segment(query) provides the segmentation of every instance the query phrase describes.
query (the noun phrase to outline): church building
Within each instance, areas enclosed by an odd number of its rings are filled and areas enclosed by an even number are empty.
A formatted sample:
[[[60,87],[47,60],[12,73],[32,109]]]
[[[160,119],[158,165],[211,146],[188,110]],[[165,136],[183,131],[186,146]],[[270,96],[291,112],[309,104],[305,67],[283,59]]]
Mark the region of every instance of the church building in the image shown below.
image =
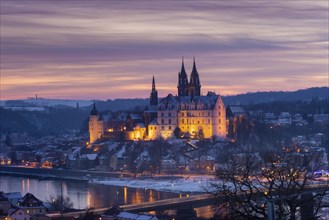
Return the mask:
[[[205,96],[201,92],[201,83],[194,58],[189,82],[183,59],[182,62],[181,70],[178,74],[178,95],[169,94],[158,102],[158,93],[156,89],[154,75],[152,81],[152,88],[150,96],[150,103],[142,114],[142,121],[135,122],[130,130],[124,130],[126,140],[153,140],[161,138],[165,139],[176,138],[188,138],[203,139],[218,138],[222,139],[226,138],[226,110],[221,96],[209,91]],[[95,106],[91,112],[89,125],[90,139],[90,144],[102,137],[106,136],[106,131],[113,131],[113,128],[108,128],[104,125],[108,123],[101,121]]]

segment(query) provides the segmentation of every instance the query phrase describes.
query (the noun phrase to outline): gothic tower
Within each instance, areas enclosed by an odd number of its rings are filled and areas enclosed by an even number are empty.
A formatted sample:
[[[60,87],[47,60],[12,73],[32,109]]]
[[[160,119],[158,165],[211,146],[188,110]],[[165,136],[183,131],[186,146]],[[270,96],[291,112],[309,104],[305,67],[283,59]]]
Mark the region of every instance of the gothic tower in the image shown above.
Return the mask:
[[[195,58],[193,58],[193,68],[191,73],[190,80],[188,87],[188,91],[190,96],[200,96],[201,94],[201,86],[199,78],[199,75],[197,71],[195,62]]]
[[[152,86],[152,90],[150,96],[150,105],[157,105],[158,103],[158,92],[156,91],[155,84],[155,80],[153,75]]]
[[[178,74],[178,87],[177,85],[178,91],[178,96],[187,96],[188,94],[188,80],[187,75],[185,71],[184,63],[184,59],[182,59],[182,65],[181,70]]]
[[[93,108],[91,111],[89,121],[89,126],[90,144],[91,144],[100,138],[103,134],[104,133],[103,122],[100,118],[98,112],[96,108],[95,101],[93,107]]]

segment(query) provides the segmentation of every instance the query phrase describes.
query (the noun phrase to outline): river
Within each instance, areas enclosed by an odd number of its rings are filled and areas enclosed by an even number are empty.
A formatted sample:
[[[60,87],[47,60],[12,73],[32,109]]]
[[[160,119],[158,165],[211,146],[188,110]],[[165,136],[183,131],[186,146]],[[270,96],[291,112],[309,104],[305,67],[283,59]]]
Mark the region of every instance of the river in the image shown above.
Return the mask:
[[[134,204],[144,202],[150,202],[162,199],[175,198],[182,196],[186,196],[186,194],[181,194],[166,192],[162,192],[150,189],[143,189],[95,184],[91,184],[81,181],[63,181],[62,186],[62,190],[63,196],[68,196],[73,203],[74,208],[78,209],[93,208],[111,207],[115,205],[130,204]],[[61,194],[61,181],[53,180],[41,180],[23,177],[18,177],[6,176],[0,175],[0,191],[9,192],[21,192],[23,197],[28,192],[33,194],[38,198],[44,201],[49,200],[51,195],[56,196]],[[214,207],[211,206],[204,207],[195,209],[198,217],[210,218],[214,212]]]

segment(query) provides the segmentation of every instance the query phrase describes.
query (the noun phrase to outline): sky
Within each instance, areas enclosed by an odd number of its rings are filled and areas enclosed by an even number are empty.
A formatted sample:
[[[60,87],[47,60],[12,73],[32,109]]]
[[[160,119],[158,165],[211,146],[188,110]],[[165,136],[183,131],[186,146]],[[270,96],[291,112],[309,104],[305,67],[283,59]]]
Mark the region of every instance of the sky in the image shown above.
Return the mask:
[[[1,100],[14,99],[22,99],[36,96],[46,98],[85,99],[146,98],[150,96],[152,77],[154,75],[159,96],[163,97],[170,93],[177,94],[177,81],[183,56],[187,75],[191,73],[194,56],[199,74],[202,93],[213,91],[222,95],[230,95],[261,91],[291,91],[311,87],[328,86],[329,1],[325,0],[272,0],[264,1],[260,0],[176,1],[129,1],[92,1],[0,0],[0,40]]]

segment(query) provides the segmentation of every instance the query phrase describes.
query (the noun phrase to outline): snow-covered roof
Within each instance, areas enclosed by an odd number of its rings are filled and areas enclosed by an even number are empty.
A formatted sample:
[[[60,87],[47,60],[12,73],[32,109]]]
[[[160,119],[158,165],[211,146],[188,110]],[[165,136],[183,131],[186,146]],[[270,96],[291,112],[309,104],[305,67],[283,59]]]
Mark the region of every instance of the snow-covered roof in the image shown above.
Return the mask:
[[[151,215],[145,215],[137,214],[126,212],[121,212],[115,217],[124,218],[122,219],[141,220],[156,220],[159,219],[155,216]]]
[[[139,123],[133,128],[145,128],[145,127],[144,123]]]
[[[281,112],[279,116],[281,118],[290,118],[291,116],[292,115],[288,112]]]
[[[148,124],[151,125],[157,125],[157,123],[158,125],[157,120],[153,120]]]
[[[161,100],[158,106],[158,110],[170,110],[187,109],[185,108],[194,109],[208,109],[212,110],[215,106],[219,97],[219,96],[214,93],[210,92],[205,96],[196,96],[192,97],[190,96],[174,96],[171,94]]]
[[[265,118],[272,119],[276,118],[275,117],[274,113],[270,112],[269,112],[265,113],[264,119]]]
[[[97,154],[96,153],[94,154],[84,154],[80,155],[81,160],[82,159],[95,160],[97,158]]]
[[[228,107],[233,115],[245,115],[246,113],[246,112],[242,106],[236,105],[232,105],[228,106]]]
[[[139,114],[131,113],[130,115],[131,119],[136,120],[142,119],[141,118],[141,116]]]
[[[166,164],[176,164],[176,161],[172,159],[168,159],[166,160],[161,160],[161,163]]]
[[[123,146],[116,154],[117,157],[123,157],[123,153],[124,155],[126,151],[126,146]]]
[[[5,197],[9,199],[20,199],[22,196],[20,192],[11,192],[9,193],[4,193]]]

